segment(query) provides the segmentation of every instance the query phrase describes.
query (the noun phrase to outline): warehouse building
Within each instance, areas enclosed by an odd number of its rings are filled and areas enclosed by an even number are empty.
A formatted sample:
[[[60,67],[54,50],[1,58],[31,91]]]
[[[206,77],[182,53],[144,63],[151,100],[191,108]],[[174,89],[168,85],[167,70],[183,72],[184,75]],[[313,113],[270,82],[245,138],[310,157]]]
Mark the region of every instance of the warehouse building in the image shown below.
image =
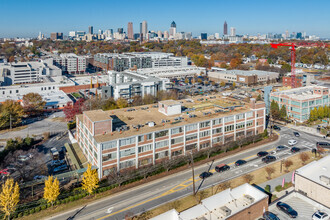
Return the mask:
[[[251,99],[251,103],[247,104],[228,98],[224,98],[220,96],[216,96],[211,100],[197,99],[181,100],[180,102],[171,100],[158,102],[158,105],[148,105],[135,108],[129,108],[106,111],[98,110],[90,111],[86,111],[76,117],[77,126],[76,139],[80,147],[91,164],[97,166],[99,177],[107,176],[111,171],[129,168],[137,168],[144,165],[153,164],[160,162],[164,159],[170,159],[182,155],[186,155],[191,151],[198,151],[202,149],[211,147],[217,144],[222,144],[230,142],[246,137],[262,133],[265,128],[265,104],[262,102],[255,102],[255,99]]]

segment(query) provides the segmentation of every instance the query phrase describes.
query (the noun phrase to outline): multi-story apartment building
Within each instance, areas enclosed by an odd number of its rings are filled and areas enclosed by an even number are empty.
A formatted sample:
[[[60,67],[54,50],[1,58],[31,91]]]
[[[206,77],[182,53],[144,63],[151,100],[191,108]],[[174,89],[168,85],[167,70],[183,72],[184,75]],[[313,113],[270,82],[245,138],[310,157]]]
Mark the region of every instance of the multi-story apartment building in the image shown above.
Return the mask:
[[[236,70],[226,70],[221,68],[213,67],[212,66],[212,70],[208,73],[209,77],[216,81],[234,82],[239,84],[248,85],[253,85],[258,83],[262,83],[273,82],[277,80],[279,76],[279,74],[280,73],[255,70],[250,71]]]
[[[329,88],[321,86],[309,86],[307,87],[303,87],[271,93],[270,96],[270,101],[274,100],[274,101],[278,103],[280,108],[284,105],[286,108],[288,117],[298,122],[303,122],[309,119],[311,109],[317,108],[321,106],[329,105],[330,102],[329,97]]]
[[[150,52],[145,52],[137,53],[139,52],[133,53],[116,54],[108,53],[98,54],[94,55],[94,60],[93,65],[104,70],[108,70],[123,71],[131,68],[135,68],[139,69],[144,68],[158,68],[170,66],[179,66],[183,67],[188,65],[188,57],[175,57],[172,53]]]
[[[222,144],[257,134],[263,133],[265,126],[265,104],[262,102],[255,102],[255,99],[251,99],[251,103],[247,104],[219,96],[215,96],[207,100],[196,99],[182,100],[180,102],[171,100],[161,101],[156,105],[148,105],[139,107],[134,109],[130,108],[105,111],[100,110],[86,111],[76,117],[77,127],[76,138],[77,142],[90,163],[98,167],[99,178],[105,176],[111,171],[129,168],[137,168],[145,165],[158,163],[165,159],[170,159],[182,155],[186,155],[193,151],[197,151],[211,147],[217,144]]]
[[[285,87],[289,87],[295,88],[296,88],[304,86],[304,79],[303,75],[299,74],[297,74],[296,76],[295,74],[294,85],[293,87],[292,86],[292,80],[293,80],[291,76],[284,76],[282,79],[284,88]]]
[[[76,54],[70,53],[66,53],[68,54],[60,54],[60,56],[58,56],[54,57],[54,64],[62,69],[62,71],[66,73],[73,74],[84,73],[86,70],[87,60],[86,62],[86,57],[78,56]]]
[[[102,97],[105,98],[113,97],[115,99],[122,98],[129,99],[134,97],[138,95],[142,97],[146,95],[151,95],[156,96],[158,91],[166,90],[172,88],[169,79],[165,79],[141,74],[134,72],[116,72],[108,71],[109,75],[109,86],[102,86]]]

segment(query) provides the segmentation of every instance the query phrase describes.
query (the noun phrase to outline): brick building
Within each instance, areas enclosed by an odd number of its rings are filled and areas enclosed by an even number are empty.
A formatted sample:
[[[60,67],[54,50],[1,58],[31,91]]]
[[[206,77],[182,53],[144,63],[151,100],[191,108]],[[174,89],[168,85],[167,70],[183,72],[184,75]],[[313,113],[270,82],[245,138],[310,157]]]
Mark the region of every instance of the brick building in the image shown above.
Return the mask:
[[[303,83],[304,83],[303,78],[304,78],[303,75],[297,74],[299,75],[295,75],[295,79],[294,86],[295,84],[294,88],[302,87],[304,86]],[[285,87],[292,87],[292,80],[291,76],[286,76],[282,78],[284,88]]]
[[[137,168],[145,165],[158,163],[165,159],[170,159],[182,155],[186,155],[191,151],[198,151],[202,149],[214,146],[216,144],[222,144],[230,142],[246,137],[262,133],[265,128],[265,103],[261,102],[255,102],[255,99],[251,99],[251,103],[248,104],[229,99],[224,99],[220,96],[207,100],[181,100],[180,102],[172,101],[163,101],[156,105],[152,105],[142,106],[135,109],[131,108],[113,110],[107,111],[97,110],[84,112],[76,117],[77,127],[76,138],[79,145],[90,163],[98,167],[99,177],[103,177],[112,171],[130,168]]]

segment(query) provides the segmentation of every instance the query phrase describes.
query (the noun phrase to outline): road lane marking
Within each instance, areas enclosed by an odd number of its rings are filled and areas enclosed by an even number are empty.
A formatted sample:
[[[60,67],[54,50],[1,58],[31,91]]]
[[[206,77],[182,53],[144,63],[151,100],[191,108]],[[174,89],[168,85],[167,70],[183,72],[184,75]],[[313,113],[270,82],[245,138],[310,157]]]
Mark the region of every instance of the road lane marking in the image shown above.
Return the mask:
[[[193,182],[197,182],[200,180],[202,180],[198,177],[193,180],[193,178],[190,178],[186,180],[178,185],[163,193],[157,196],[141,202],[137,204],[135,204],[125,208],[109,214],[105,216],[99,218],[96,220],[101,220],[112,216],[123,212],[141,205],[145,204],[149,202],[165,196],[176,192],[184,189],[192,185],[193,183]],[[243,158],[243,160],[247,160],[257,156],[256,155],[252,155],[245,158]],[[272,151],[276,148],[272,148],[266,151],[268,152]],[[230,165],[228,166],[234,165],[234,162],[232,162],[226,165]],[[240,173],[244,172],[242,170],[238,170],[239,174]],[[214,168],[213,170],[212,168],[211,172],[215,172]]]
[[[114,207],[109,207],[111,208],[107,209],[106,213],[109,214],[112,212]]]

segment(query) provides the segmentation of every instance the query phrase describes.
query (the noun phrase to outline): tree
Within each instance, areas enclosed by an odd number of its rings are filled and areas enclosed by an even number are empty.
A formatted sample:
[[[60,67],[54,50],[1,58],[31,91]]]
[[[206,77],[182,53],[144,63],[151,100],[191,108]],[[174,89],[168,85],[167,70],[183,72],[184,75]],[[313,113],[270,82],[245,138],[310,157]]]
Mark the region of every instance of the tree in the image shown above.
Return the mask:
[[[304,152],[303,152],[299,155],[300,161],[301,159],[303,166],[306,162],[306,160],[307,162],[310,158],[308,154]]]
[[[185,78],[185,83],[188,84],[189,83],[189,79],[187,78]]]
[[[245,182],[250,184],[254,179],[254,176],[251,174],[245,174],[243,177],[243,178]]]
[[[28,93],[23,96],[22,102],[24,110],[28,115],[37,115],[41,113],[46,103],[43,99],[41,95],[37,93]]]
[[[109,110],[117,109],[118,107],[116,101],[112,98],[110,98],[106,100],[102,103],[101,109],[102,107],[102,110],[106,111]],[[134,100],[136,99],[134,98],[133,98]],[[134,104],[134,101],[133,102]]]
[[[262,101],[262,99],[261,94],[259,94],[256,99],[256,101]]]
[[[24,112],[23,108],[19,103],[12,100],[7,100],[1,104],[0,105],[0,128],[5,128],[10,127],[10,122],[12,126],[14,126],[19,125],[24,114]]]
[[[44,194],[44,199],[48,201],[47,202],[52,204],[53,207],[54,203],[57,199],[60,193],[59,181],[56,177],[55,180],[53,176],[49,176],[45,181]]]
[[[229,181],[225,181],[227,182],[224,182],[218,185],[218,186],[215,192],[214,193],[215,195],[218,191],[218,190],[222,191],[227,189],[231,187],[231,182]]]
[[[286,72],[291,72],[291,65],[290,65],[286,63],[284,64],[282,64],[281,69],[285,71]]]
[[[98,176],[97,171],[96,169],[92,169],[91,165],[89,164],[88,163],[88,167],[86,171],[84,172],[82,180],[82,189],[89,193],[91,195],[96,188],[98,187],[99,180]]]
[[[274,118],[272,119],[278,119],[280,115],[279,111],[279,107],[278,103],[273,100],[272,100],[270,108],[270,112],[272,117]]]
[[[291,160],[287,159],[286,161],[285,159],[284,165],[286,169],[286,172],[288,172],[288,168],[293,165],[293,162]]]
[[[191,84],[195,84],[196,82],[196,81],[195,77],[192,77],[191,82]]]
[[[120,108],[126,108],[128,105],[128,103],[126,99],[120,98],[116,101],[118,108],[122,109]]]
[[[10,178],[6,180],[6,181],[2,186],[0,196],[0,206],[1,210],[5,213],[5,217],[8,217],[8,220],[10,219],[10,215],[14,212],[19,201],[19,196],[20,196],[18,183],[16,181],[14,185],[14,180],[11,178]]]
[[[271,175],[275,172],[275,168],[273,167],[266,167],[265,170],[268,175],[267,179],[271,179]]]
[[[286,106],[284,105],[283,104],[279,112],[279,114],[280,118],[283,119],[283,120],[287,118]]]
[[[68,102],[66,106],[65,104],[63,111],[65,115],[66,121],[75,120],[75,116],[79,114],[82,114],[84,103],[85,100],[82,98],[80,99],[78,99],[73,105],[72,102]]]
[[[223,81],[221,81],[220,86],[223,87],[227,84]]]
[[[232,58],[234,59],[231,59],[230,63],[230,67],[233,69],[237,68],[241,63],[241,60],[237,58]]]

